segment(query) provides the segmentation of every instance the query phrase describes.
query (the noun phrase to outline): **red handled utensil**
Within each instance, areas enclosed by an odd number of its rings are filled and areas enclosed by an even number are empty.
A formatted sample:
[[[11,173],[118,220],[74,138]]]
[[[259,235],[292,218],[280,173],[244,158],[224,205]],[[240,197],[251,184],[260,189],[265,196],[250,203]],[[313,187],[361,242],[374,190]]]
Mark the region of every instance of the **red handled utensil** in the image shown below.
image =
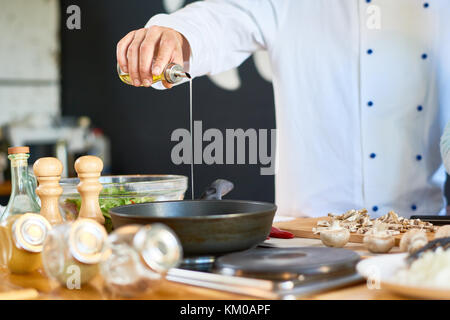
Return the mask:
[[[294,234],[290,232],[282,230],[272,226],[271,229],[268,239],[271,237],[273,238],[290,239],[294,238]]]

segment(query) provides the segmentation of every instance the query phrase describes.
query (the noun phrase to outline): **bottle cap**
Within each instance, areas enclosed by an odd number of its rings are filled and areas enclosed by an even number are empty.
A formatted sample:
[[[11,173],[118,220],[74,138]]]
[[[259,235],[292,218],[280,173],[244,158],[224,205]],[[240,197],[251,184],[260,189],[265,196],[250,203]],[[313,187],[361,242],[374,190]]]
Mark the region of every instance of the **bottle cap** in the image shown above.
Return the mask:
[[[190,74],[184,71],[183,67],[177,64],[171,63],[166,67],[165,72],[165,77],[167,82],[174,84],[180,81],[184,78],[188,78],[191,79],[191,78]]]
[[[50,223],[42,216],[38,214],[26,213],[21,216],[13,223],[12,228],[12,234],[14,243],[17,248],[25,250],[30,252],[37,253],[41,252],[43,247],[44,242],[48,234],[51,229]]]
[[[8,153],[9,155],[14,154],[26,153],[30,153],[30,150],[28,146],[20,146],[16,147],[9,147],[8,149]]]
[[[72,224],[69,235],[69,246],[72,256],[81,263],[90,264],[95,264],[101,261],[103,248],[107,235],[105,228],[94,220],[90,219],[78,219]]]
[[[171,268],[176,267],[182,259],[182,247],[178,238],[172,230],[163,224],[155,223],[157,224],[148,225],[141,228],[136,234],[133,240],[134,247],[139,251],[142,258],[149,267],[155,271],[161,273],[167,272]]]

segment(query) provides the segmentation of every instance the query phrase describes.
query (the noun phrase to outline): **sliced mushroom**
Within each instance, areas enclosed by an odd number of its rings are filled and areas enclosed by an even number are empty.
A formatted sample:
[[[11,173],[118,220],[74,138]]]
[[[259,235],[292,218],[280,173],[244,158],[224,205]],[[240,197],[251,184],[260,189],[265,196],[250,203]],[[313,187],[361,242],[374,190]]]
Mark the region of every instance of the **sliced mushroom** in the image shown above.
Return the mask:
[[[371,219],[366,209],[359,210],[350,210],[340,215],[335,215],[331,213],[328,214],[329,217],[340,222],[341,226],[353,233],[366,234],[371,231],[377,222],[387,223],[389,232],[392,235],[406,232],[412,229],[419,229],[425,232],[432,232],[437,230],[437,227],[430,223],[422,221],[419,219],[408,219],[403,217],[399,217],[397,213],[391,211],[381,217],[375,219]],[[317,225],[319,227],[325,226],[326,221],[321,220]]]

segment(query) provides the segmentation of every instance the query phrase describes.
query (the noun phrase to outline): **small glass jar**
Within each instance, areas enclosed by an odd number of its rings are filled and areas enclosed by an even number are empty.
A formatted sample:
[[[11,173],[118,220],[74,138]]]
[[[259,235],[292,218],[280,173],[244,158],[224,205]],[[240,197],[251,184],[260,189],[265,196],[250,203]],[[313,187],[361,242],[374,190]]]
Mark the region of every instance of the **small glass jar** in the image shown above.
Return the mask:
[[[105,255],[101,265],[101,273],[104,279],[106,286],[113,295],[118,295],[128,297],[137,296],[146,293],[155,288],[160,284],[168,270],[178,265],[182,258],[182,248],[179,239],[171,229],[162,224],[154,224],[145,226],[137,225],[130,225],[119,228],[109,235],[105,248]]]
[[[99,273],[99,262],[101,261],[107,234],[104,227],[92,219],[79,219],[74,222],[65,223],[60,225],[54,226],[46,239],[42,253],[42,259],[44,270],[49,277],[54,279],[69,289],[79,289],[82,285],[87,283]]]
[[[8,268],[11,273],[22,274],[33,272],[41,267],[41,253],[43,249],[43,244],[51,228],[50,223],[42,216],[38,214],[27,213],[22,215],[15,215],[10,217],[0,225],[0,235],[1,261],[3,266]]]

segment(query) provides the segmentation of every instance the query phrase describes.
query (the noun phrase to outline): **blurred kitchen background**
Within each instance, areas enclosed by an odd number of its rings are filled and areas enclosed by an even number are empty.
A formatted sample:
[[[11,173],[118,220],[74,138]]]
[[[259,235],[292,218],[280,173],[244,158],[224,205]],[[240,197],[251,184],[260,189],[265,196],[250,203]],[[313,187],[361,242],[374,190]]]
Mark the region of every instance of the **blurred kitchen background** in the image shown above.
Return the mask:
[[[175,166],[171,161],[171,149],[177,143],[169,141],[172,131],[178,128],[189,128],[188,84],[182,85],[168,91],[159,91],[152,89],[138,89],[127,86],[118,79],[116,72],[116,43],[129,31],[143,27],[151,16],[158,13],[173,11],[191,1],[177,0],[71,0],[0,0],[0,53],[1,57],[0,94],[0,204],[6,204],[10,190],[8,161],[6,157],[7,147],[13,145],[29,145],[31,149],[30,164],[42,156],[57,156],[65,165],[64,176],[74,176],[73,163],[78,156],[88,154],[100,156],[106,165],[103,174],[153,174],[160,173],[189,175],[190,169],[188,165]],[[224,132],[226,128],[240,128],[271,129],[275,127],[273,96],[270,71],[264,52],[259,52],[249,59],[239,68],[214,77],[197,78],[193,84],[194,120],[203,120],[203,129],[217,128]],[[260,176],[260,165],[195,165],[195,186],[197,198],[209,183],[219,177],[235,182],[235,189],[229,196],[235,199],[274,201],[274,176]],[[68,29],[66,22],[73,12],[66,12],[72,4],[81,8],[81,29]]]

